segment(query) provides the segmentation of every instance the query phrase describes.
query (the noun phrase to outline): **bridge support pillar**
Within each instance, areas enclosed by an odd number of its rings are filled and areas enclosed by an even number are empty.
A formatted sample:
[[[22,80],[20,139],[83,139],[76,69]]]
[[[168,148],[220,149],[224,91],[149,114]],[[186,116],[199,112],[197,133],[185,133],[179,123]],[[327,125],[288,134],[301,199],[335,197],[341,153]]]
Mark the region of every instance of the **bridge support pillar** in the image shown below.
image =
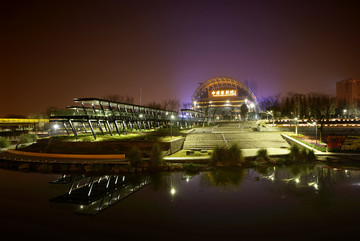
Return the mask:
[[[90,120],[88,120],[88,123],[92,132],[94,138],[96,141],[96,136],[94,131]]]

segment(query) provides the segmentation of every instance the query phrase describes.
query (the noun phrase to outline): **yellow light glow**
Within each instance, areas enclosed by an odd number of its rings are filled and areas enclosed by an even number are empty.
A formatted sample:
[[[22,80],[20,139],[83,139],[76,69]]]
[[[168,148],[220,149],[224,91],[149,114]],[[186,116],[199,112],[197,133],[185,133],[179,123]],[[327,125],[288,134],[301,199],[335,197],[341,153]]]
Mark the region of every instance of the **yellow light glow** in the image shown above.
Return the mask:
[[[0,118],[0,123],[34,123],[45,122],[49,122],[49,119],[28,119],[12,118]]]
[[[176,193],[176,192],[175,188],[171,188],[170,193],[171,195],[175,195]]]
[[[215,90],[210,93],[214,96],[213,97],[231,96],[235,96],[237,95],[237,91],[235,90],[221,90],[215,91]]]

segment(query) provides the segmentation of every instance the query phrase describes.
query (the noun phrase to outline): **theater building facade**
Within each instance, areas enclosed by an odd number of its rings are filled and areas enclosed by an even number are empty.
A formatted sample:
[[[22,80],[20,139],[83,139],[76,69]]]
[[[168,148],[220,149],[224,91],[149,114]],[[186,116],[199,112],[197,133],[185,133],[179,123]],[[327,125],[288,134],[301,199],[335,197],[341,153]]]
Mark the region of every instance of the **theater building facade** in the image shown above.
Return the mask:
[[[199,86],[194,93],[192,99],[192,107],[194,110],[203,112],[209,121],[224,120],[242,120],[257,119],[257,115],[259,108],[257,98],[250,89],[241,82],[231,78],[225,77],[216,77],[218,78],[213,78],[206,81]],[[247,113],[246,116],[242,115],[242,110],[247,109]]]

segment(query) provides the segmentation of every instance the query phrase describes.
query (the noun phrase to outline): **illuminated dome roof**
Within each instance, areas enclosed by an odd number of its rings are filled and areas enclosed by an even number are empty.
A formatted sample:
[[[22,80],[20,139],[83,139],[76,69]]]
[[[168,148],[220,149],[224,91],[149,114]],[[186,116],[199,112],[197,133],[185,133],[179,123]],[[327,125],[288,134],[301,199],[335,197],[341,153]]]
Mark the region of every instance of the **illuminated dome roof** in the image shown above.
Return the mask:
[[[253,102],[257,105],[257,101],[256,97],[251,90],[242,83],[234,79],[226,77],[218,77],[210,79],[203,83],[198,87],[194,93],[192,100],[193,102],[195,101],[210,100],[214,98],[219,98],[223,97],[235,99],[241,99],[245,100],[246,99]]]

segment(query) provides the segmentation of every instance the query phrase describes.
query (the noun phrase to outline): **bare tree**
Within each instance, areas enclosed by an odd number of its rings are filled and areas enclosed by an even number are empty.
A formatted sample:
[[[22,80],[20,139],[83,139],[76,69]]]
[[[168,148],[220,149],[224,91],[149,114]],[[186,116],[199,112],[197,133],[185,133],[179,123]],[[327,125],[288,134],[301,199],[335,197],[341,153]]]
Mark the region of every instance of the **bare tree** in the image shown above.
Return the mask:
[[[145,106],[153,108],[166,110],[170,111],[174,111],[178,113],[180,108],[180,103],[178,99],[167,99],[169,100],[165,100],[161,102],[152,101]]]
[[[191,107],[191,102],[185,102],[181,104],[181,108],[184,109],[190,109]]]
[[[151,108],[158,109],[162,109],[162,104],[154,101],[151,102],[146,105],[146,106]]]
[[[260,108],[264,111],[268,111],[272,110],[274,111],[280,109],[280,94],[273,96],[271,96],[263,98],[262,99],[259,104]]]
[[[174,111],[178,113],[180,108],[180,101],[177,99],[168,99],[164,101],[163,100],[162,105],[163,109],[171,111]]]
[[[116,102],[120,102],[130,104],[134,104],[134,97],[133,97],[126,95],[125,96],[117,94],[111,94],[109,95],[103,96],[102,98],[109,101]]]

